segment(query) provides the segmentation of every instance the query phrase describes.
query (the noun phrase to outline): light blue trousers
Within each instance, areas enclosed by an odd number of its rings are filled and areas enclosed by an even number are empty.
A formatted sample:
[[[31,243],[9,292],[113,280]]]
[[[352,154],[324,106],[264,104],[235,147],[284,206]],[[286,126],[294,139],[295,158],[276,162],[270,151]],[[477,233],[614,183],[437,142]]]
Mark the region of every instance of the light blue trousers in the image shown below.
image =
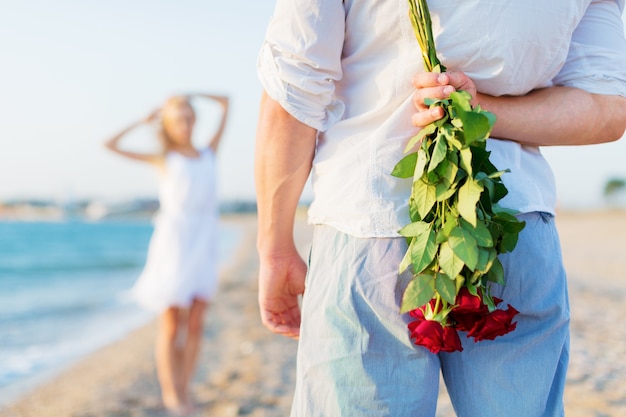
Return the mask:
[[[410,273],[398,277],[397,268],[406,250],[404,238],[372,239],[355,238],[326,226],[316,226],[311,251],[310,266],[302,308],[303,318],[298,353],[296,387],[291,417],[435,417],[440,369],[458,417],[560,417],[564,415],[562,400],[569,350],[569,309],[565,274],[562,263],[559,241],[552,216],[541,213],[531,213],[520,216],[527,223],[515,251],[500,257],[506,272],[506,287],[493,287],[492,293],[521,312],[516,316],[517,330],[491,341],[474,342],[461,333],[463,352],[433,354],[426,349],[412,345],[407,328],[410,318],[399,314],[400,297],[410,278]]]

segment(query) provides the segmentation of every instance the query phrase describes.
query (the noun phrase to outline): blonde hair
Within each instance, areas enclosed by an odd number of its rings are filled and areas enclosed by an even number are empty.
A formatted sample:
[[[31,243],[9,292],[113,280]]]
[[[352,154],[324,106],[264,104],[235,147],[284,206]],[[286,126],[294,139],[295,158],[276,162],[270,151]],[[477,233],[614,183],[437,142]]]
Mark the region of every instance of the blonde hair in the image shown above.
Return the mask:
[[[167,110],[171,108],[187,106],[191,110],[195,118],[195,111],[188,97],[184,96],[173,96],[166,100],[164,104],[161,109],[161,117],[159,121],[159,128],[158,135],[162,148],[162,152],[165,153],[171,148],[174,142],[171,138],[166,129],[163,115]]]

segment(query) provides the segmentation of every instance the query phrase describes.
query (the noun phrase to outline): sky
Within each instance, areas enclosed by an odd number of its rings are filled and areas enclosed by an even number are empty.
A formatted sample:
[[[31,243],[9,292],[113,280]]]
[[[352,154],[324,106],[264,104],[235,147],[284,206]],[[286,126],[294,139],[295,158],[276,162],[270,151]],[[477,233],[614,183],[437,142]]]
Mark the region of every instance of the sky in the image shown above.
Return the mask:
[[[111,0],[96,2],[69,0],[15,2],[0,0],[0,199],[40,198],[66,202],[75,199],[90,198],[111,201],[157,196],[156,172],[149,166],[121,158],[105,150],[101,144],[117,132],[145,116],[172,94],[200,92],[229,95],[231,102],[230,116],[219,154],[220,199],[254,199],[253,163],[254,141],[261,88],[256,73],[256,57],[274,6],[274,0],[225,1],[211,0]],[[603,184],[612,177],[626,178],[626,139],[608,144],[579,147],[556,147],[543,150],[556,175],[560,206],[575,208],[601,204]],[[200,114],[194,142],[199,146],[208,139],[219,118],[219,107],[208,101],[195,100]],[[142,128],[125,138],[122,143],[130,149],[144,150],[154,149],[149,128]],[[307,187],[305,198],[311,193]]]

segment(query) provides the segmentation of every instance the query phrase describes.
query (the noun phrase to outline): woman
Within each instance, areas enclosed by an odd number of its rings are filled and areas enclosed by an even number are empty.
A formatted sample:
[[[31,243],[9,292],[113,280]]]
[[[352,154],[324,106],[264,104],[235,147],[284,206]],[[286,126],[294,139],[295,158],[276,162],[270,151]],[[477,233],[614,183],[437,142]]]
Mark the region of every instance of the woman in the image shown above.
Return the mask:
[[[197,149],[191,144],[196,115],[190,101],[191,96],[176,96],[167,100],[163,107],[142,120],[128,127],[105,143],[108,149],[130,159],[148,163],[156,167],[160,175],[159,188],[160,211],[156,217],[145,268],[131,291],[140,305],[160,314],[156,348],[156,362],[163,403],[173,416],[184,416],[190,412],[191,404],[188,394],[188,386],[193,374],[200,345],[204,313],[217,288],[217,245],[218,207],[216,199],[215,169],[216,165],[215,157],[224,129],[228,112],[228,97],[200,94],[194,96],[214,100],[222,106],[223,114],[219,126],[205,148]],[[119,143],[126,134],[142,124],[155,122],[159,120],[159,135],[162,145],[162,152],[155,154],[141,154],[120,149]]]

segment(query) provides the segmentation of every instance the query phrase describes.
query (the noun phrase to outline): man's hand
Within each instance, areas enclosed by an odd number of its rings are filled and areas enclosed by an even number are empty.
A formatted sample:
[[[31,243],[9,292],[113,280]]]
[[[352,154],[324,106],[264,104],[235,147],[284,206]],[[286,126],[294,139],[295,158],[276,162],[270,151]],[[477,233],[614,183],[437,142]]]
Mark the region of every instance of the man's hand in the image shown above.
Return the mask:
[[[417,127],[424,127],[433,122],[443,117],[444,113],[442,107],[437,107],[430,109],[423,101],[428,98],[433,99],[444,99],[449,98],[450,94],[458,90],[463,90],[469,93],[472,97],[472,106],[476,105],[477,92],[474,82],[462,72],[454,71],[443,73],[422,72],[415,75],[413,79],[413,84],[416,89],[413,99],[417,111],[412,117],[412,123]]]
[[[497,97],[478,93],[474,82],[462,72],[452,71],[441,74],[424,72],[416,74],[412,81],[416,89],[413,99],[416,112],[412,116],[412,124],[421,128],[443,117],[443,109],[439,107],[431,109],[424,102],[425,98],[436,99],[444,99],[457,90],[464,90],[472,96],[472,107],[480,103],[482,108],[496,115],[497,121],[491,134],[492,138],[511,140],[528,146],[561,146],[603,143],[617,140],[623,135],[626,128],[626,98],[615,95],[592,94],[577,88],[556,86],[538,89],[521,96],[501,96]]]
[[[306,264],[295,250],[291,253],[279,256],[262,257],[260,261],[259,293],[258,297],[262,322],[267,328],[276,333],[297,339],[299,335],[300,323],[300,309],[298,301],[298,296],[304,293],[304,283],[307,270]]]

